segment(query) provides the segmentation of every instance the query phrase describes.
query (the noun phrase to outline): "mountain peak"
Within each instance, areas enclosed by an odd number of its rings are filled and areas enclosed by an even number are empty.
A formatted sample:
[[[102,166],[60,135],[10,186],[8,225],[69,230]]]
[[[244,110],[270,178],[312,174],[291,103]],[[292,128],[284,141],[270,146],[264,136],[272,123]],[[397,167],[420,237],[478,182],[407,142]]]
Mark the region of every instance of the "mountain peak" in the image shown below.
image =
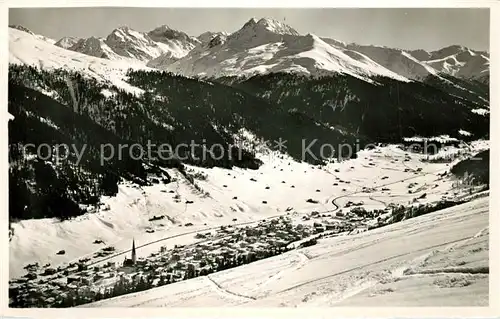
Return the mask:
[[[194,45],[200,42],[199,40],[195,38],[190,36],[184,32],[173,29],[167,25],[162,25],[152,30],[147,33],[148,36],[155,41],[164,43],[169,44],[173,40],[184,42],[189,44]]]
[[[139,39],[143,41],[148,41],[142,37],[140,32],[137,32],[127,26],[121,26],[117,28],[116,28],[107,36],[106,41],[123,42],[135,41],[138,37],[142,39]]]
[[[243,28],[252,26],[256,24],[257,24],[258,20],[255,18],[253,17],[243,25]]]
[[[133,31],[130,27],[126,26],[121,26],[116,28],[108,35],[108,39],[111,37],[123,39],[124,36],[126,36],[130,35],[131,31]]]
[[[294,29],[290,26],[284,23],[274,19],[266,18],[261,18],[257,23],[257,25],[260,25],[266,28],[266,30],[273,32],[273,33],[284,34],[299,35],[299,33]]]
[[[298,32],[289,26],[276,20],[266,18],[262,18],[259,20],[253,18],[244,24],[242,28],[227,37],[227,44],[236,48],[249,48],[258,46],[264,44],[271,43],[282,42],[284,37],[295,36],[299,36]]]
[[[229,34],[225,32],[218,32],[206,31],[198,36],[197,39],[203,43],[207,43],[214,39],[215,38],[219,37],[224,38],[226,38]]]
[[[66,48],[66,49],[92,56],[100,58],[108,59],[117,57],[115,53],[105,44],[104,40],[93,36],[77,40],[74,44]],[[58,46],[63,47],[65,43],[60,43],[62,39],[58,42]],[[75,41],[75,39],[71,39],[70,41]],[[70,42],[66,44],[70,44]]]
[[[161,25],[157,27],[151,31],[149,32],[164,32],[170,30],[174,30],[168,26],[169,25],[164,24],[162,25]]]
[[[272,27],[281,26],[281,27],[285,26],[289,28],[291,28],[291,27],[275,19],[269,18],[262,18],[256,22],[258,23],[256,24]]]
[[[63,37],[56,42],[55,45],[63,48],[68,49],[77,43],[80,39],[75,37]]]
[[[274,19],[268,18],[262,18],[258,20],[252,17],[248,22],[246,22],[240,31],[250,29],[255,31],[260,30],[282,35],[286,34],[295,35],[300,35],[297,31],[288,25],[284,23]]]
[[[116,28],[112,31],[114,32],[115,31],[130,31],[131,29],[130,27],[126,26],[120,26]]]

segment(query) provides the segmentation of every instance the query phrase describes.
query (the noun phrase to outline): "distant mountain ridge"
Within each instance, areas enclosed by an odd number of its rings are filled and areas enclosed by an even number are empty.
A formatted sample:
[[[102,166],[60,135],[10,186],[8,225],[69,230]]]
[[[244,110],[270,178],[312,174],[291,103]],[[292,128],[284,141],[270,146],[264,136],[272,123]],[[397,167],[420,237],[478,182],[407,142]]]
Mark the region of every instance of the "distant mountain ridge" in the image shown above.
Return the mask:
[[[74,45],[81,40],[81,39],[74,37],[63,37],[54,44],[65,49],[68,49]]]
[[[50,38],[40,35],[33,33],[32,31],[25,27],[21,25],[9,25],[10,30],[11,29],[14,29],[25,32],[32,35],[37,38],[49,43],[54,44],[56,43],[56,41]]]
[[[330,38],[317,36],[312,34],[302,35],[292,27],[280,21],[265,18],[259,19],[252,18],[238,30],[232,33],[207,31],[196,37],[163,25],[147,32],[139,32],[125,26],[114,29],[106,38],[91,37],[82,39],[65,37],[54,43],[63,48],[99,58],[112,60],[133,59],[152,67],[187,76],[206,77],[245,76],[281,72],[317,76],[339,73],[347,74],[366,79],[376,76],[390,77],[401,81],[422,80],[429,76],[449,75],[464,79],[471,79],[489,83],[489,53],[474,50],[458,45],[449,46],[435,51],[417,50],[405,50],[372,45],[349,44]],[[10,26],[32,34],[30,30],[21,26]]]

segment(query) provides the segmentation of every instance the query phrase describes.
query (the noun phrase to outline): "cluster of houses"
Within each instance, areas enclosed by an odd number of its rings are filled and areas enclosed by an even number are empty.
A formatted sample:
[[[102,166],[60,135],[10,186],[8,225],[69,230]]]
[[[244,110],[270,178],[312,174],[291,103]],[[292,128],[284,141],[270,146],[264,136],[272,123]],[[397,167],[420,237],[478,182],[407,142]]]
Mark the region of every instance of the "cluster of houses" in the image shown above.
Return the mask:
[[[157,252],[146,258],[137,258],[134,240],[132,244],[131,259],[126,258],[122,264],[112,261],[97,263],[88,257],[67,265],[52,269],[49,264],[42,267],[35,265],[27,266],[28,274],[24,277],[10,281],[9,294],[12,306],[29,307],[50,307],[59,303],[71,293],[76,293],[80,296],[104,294],[118,282],[133,285],[146,280],[154,287],[218,271],[272,256],[292,249],[290,244],[326,231],[333,233],[349,232],[362,225],[358,222],[353,224],[349,220],[351,216],[326,216],[313,211],[306,220],[295,222],[288,216],[261,221],[257,225],[241,227],[225,226],[210,232],[196,234],[197,242],[193,244],[177,246],[170,249],[164,246]],[[115,250],[109,247],[108,252]]]
[[[98,266],[88,267],[89,257],[67,265],[53,268],[48,265],[41,267],[32,264],[27,273],[24,277],[15,279],[9,282],[9,296],[12,306],[29,307],[50,307],[59,301],[66,298],[70,293],[83,292],[94,293],[100,290],[99,284],[111,283],[116,280],[118,267],[115,262],[108,262]]]
[[[137,266],[140,271],[148,271],[149,267],[153,270],[155,281],[160,281],[163,277],[169,282],[184,278],[186,273],[191,269],[199,275],[211,273],[220,270],[220,265],[225,261],[237,261],[242,264],[267,257],[270,251],[279,248],[283,249],[291,243],[310,236],[313,232],[312,226],[293,225],[291,219],[286,217],[281,217],[271,220],[261,221],[255,226],[237,227],[223,226],[214,232],[196,234],[196,238],[203,239],[195,244],[184,246],[177,246],[170,250],[163,249],[144,260],[145,264]]]

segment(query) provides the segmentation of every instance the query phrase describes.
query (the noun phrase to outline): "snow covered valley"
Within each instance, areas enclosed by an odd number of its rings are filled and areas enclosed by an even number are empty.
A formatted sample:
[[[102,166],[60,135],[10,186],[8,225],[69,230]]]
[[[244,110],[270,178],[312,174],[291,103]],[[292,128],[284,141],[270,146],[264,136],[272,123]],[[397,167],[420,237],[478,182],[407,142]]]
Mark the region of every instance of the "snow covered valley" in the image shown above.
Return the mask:
[[[430,163],[424,155],[401,150],[396,144],[359,152],[357,159],[320,166],[296,162],[280,154],[272,153],[261,157],[265,164],[257,170],[188,167],[188,172],[196,177],[192,183],[174,169],[168,171],[175,179],[169,183],[142,187],[125,183],[121,185],[117,196],[104,199],[98,211],[69,220],[42,219],[26,220],[12,224],[13,234],[10,244],[10,266],[11,288],[26,284],[27,278],[15,279],[30,271],[29,284],[42,287],[51,292],[70,294],[73,289],[89,289],[103,294],[121,280],[133,282],[153,269],[156,277],[147,291],[125,295],[82,306],[124,307],[264,305],[268,306],[333,305],[435,305],[464,305],[460,295],[473,295],[469,305],[485,305],[488,300],[488,193],[467,185],[446,173],[455,162],[489,147],[488,141],[477,141],[468,149],[449,148],[437,156],[463,153],[450,163]],[[476,196],[480,199],[391,225],[391,206],[402,205],[410,207],[435,203],[444,199],[467,201]],[[216,261],[218,255],[245,256],[245,260],[214,272],[209,267],[211,258]],[[130,270],[118,267],[130,254],[133,239],[142,268]],[[276,244],[289,247],[272,255],[261,255]],[[197,264],[196,278],[185,277],[190,265]],[[378,211],[377,215],[356,215],[352,209]],[[317,245],[304,248],[299,244],[317,240]],[[162,274],[168,275],[168,285],[162,286]],[[262,229],[264,233],[251,234],[251,229]],[[74,280],[80,283],[66,284]]]

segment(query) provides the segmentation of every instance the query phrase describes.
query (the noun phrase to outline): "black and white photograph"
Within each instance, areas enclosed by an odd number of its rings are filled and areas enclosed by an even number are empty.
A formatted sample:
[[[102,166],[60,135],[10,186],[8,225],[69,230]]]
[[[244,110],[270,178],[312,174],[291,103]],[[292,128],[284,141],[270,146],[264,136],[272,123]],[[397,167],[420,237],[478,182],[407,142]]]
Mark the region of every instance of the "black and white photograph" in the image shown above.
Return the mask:
[[[489,7],[409,8],[226,8],[122,7],[8,7],[8,64],[6,78],[8,142],[8,187],[5,191],[8,204],[8,250],[1,261],[8,272],[8,308],[80,308],[277,307],[491,307],[490,252],[490,172],[490,113],[490,11]]]

